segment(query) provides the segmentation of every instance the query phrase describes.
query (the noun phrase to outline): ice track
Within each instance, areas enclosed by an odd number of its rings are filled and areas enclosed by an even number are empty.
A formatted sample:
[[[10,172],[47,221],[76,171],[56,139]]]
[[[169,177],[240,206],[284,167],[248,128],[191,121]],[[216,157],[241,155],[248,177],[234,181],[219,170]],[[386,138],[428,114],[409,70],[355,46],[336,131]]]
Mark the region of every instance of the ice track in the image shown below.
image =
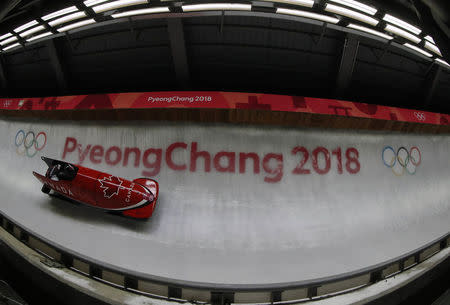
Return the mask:
[[[177,123],[110,122],[101,124],[81,122],[48,122],[10,121],[3,119],[0,123],[0,135],[3,140],[0,149],[0,211],[32,232],[71,252],[106,266],[144,276],[212,285],[261,285],[305,281],[352,272],[384,262],[414,250],[448,233],[450,226],[450,136],[421,136],[368,132],[273,128]],[[47,196],[40,192],[40,183],[30,174],[34,170],[44,172],[45,164],[39,159],[42,155],[77,163],[126,178],[151,176],[160,183],[160,198],[153,217],[145,222],[126,219],[70,204]]]

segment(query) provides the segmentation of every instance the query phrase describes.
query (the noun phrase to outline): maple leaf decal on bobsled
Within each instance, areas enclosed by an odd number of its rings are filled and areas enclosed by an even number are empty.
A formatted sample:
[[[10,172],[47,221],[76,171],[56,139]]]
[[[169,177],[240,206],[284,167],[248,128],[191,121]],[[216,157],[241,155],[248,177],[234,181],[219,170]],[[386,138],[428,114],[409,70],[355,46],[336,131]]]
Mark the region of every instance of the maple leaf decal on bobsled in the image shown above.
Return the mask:
[[[100,184],[100,188],[102,188],[103,189],[104,197],[110,199],[115,195],[118,195],[122,184],[122,180],[115,176],[109,176],[99,180]]]
[[[136,219],[147,219],[151,217],[156,205],[159,192],[159,186],[157,181],[147,178],[137,178],[131,181],[124,178],[117,177],[110,174],[63,161],[42,157],[42,160],[47,164],[48,168],[44,176],[34,171],[33,174],[42,184],[42,192],[72,202],[82,203],[86,205],[108,211],[113,214]]]

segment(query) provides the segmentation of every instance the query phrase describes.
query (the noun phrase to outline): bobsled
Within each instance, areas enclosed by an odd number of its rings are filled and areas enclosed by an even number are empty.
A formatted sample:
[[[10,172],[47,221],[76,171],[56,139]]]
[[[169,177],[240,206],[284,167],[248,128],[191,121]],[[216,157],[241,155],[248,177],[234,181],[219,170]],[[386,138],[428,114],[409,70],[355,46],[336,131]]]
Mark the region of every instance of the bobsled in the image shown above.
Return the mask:
[[[59,197],[74,202],[76,202],[124,216],[140,219],[146,219],[152,216],[158,197],[159,187],[157,181],[146,178],[139,178],[132,181],[78,165],[73,164],[66,162],[43,157],[41,158],[48,166],[45,176],[35,172],[32,174],[43,184],[42,192]]]

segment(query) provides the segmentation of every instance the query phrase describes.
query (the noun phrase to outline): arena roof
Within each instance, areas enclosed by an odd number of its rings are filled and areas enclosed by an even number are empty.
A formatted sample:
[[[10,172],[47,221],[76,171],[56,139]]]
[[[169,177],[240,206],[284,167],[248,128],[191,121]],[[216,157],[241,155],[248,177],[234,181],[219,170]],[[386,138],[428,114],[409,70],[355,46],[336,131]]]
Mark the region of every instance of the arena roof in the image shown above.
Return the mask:
[[[212,90],[258,92],[341,99],[450,113],[450,79],[448,26],[450,13],[449,4],[439,0],[408,1],[298,0],[248,1],[197,1],[97,0],[79,1],[31,0],[7,0],[0,7],[0,82],[3,96],[25,97],[91,93],[170,90]]]

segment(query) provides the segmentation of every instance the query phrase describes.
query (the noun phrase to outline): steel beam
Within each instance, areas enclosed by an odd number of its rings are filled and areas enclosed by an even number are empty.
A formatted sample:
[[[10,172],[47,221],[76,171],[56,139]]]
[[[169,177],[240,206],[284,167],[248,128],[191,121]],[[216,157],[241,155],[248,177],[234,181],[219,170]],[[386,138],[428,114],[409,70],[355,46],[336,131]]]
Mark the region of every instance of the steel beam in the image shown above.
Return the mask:
[[[176,75],[177,81],[179,85],[182,89],[188,89],[190,81],[189,71],[189,67],[187,59],[186,49],[184,35],[184,31],[182,21],[180,18],[167,18],[168,26],[168,31],[171,48],[172,57]]]
[[[3,93],[8,89],[8,83],[6,71],[3,57],[1,55],[0,58],[0,89],[1,89]]]
[[[0,6],[0,20],[1,20],[12,10],[19,4],[21,3],[21,0],[4,0]]]
[[[359,47],[359,41],[356,35],[351,34],[347,34],[345,40],[343,48],[336,80],[335,95],[337,97],[341,97],[345,94],[347,90],[350,85]]]

